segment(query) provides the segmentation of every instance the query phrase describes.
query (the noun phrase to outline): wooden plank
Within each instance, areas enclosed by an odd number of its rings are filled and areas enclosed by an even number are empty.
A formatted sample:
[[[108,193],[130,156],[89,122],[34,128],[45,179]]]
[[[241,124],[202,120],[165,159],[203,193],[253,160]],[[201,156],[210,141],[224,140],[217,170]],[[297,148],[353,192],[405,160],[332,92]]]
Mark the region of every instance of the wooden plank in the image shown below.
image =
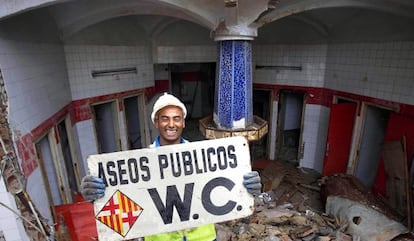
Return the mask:
[[[409,188],[410,204],[411,215],[408,217],[412,218],[410,219],[411,223],[411,226],[409,226],[409,229],[414,232],[413,216],[414,214],[414,202],[413,198],[414,188],[414,157],[410,164],[411,165],[410,172],[409,177],[410,175]]]
[[[404,135],[402,143],[403,144],[404,170],[404,174],[406,179],[405,188],[405,192],[407,197],[406,201],[407,209],[407,225],[410,229],[412,226],[412,214],[411,203],[412,199],[411,195],[410,178],[408,162],[407,153],[406,137]]]
[[[402,140],[392,141],[386,142],[383,146],[383,155],[385,170],[387,177],[386,183],[387,197],[390,205],[400,214],[404,216],[406,215],[407,221],[407,226],[411,227],[411,199],[409,193],[409,181],[406,148],[406,142],[404,136]]]

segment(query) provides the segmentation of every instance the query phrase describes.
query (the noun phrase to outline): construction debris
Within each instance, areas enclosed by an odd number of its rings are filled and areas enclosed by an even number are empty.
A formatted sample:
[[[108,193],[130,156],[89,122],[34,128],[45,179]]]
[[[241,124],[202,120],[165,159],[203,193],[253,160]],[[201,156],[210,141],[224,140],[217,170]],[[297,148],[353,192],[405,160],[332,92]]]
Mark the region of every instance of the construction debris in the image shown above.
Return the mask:
[[[385,205],[379,202],[373,205],[374,198],[351,176],[342,176],[322,177],[314,170],[303,168],[297,168],[291,165],[277,162],[269,162],[263,170],[259,170],[263,179],[265,193],[256,198],[256,212],[249,218],[216,224],[217,234],[217,240],[224,241],[260,241],[283,241],[300,240],[309,241],[313,240],[322,241],[338,240],[342,241],[367,240],[414,240],[413,235],[403,226],[389,210],[385,211]],[[348,206],[342,206],[350,203],[343,201],[337,202],[338,198],[346,199],[346,193],[357,199],[350,199],[358,210],[375,215],[366,217],[361,215],[360,219],[348,215]],[[381,226],[371,217],[378,217],[379,214],[383,215],[383,221],[388,221],[388,226]],[[356,223],[363,224],[362,228],[368,232],[359,229],[355,229]],[[325,202],[329,208],[329,212],[325,212]],[[358,196],[354,193],[365,194]],[[371,234],[378,231],[376,235]]]
[[[346,230],[354,236],[358,237],[362,240],[371,240],[382,241],[389,240],[401,234],[408,232],[408,230],[402,223],[403,219],[393,209],[380,199],[375,196],[360,183],[354,176],[341,174],[322,178],[322,189],[321,193],[326,204],[325,211],[328,215],[334,216],[339,219],[341,226],[346,227]]]
[[[50,240],[50,236],[52,231],[50,227],[46,223],[46,221],[37,210],[25,189],[25,180],[17,162],[17,156],[14,149],[11,131],[9,127],[8,116],[8,100],[6,91],[4,87],[4,82],[0,71],[0,155],[1,159],[0,164],[0,177],[3,178],[8,191],[15,196],[16,204],[20,212],[20,214],[1,203],[2,205],[17,216],[22,219],[25,230],[31,241],[39,241]]]

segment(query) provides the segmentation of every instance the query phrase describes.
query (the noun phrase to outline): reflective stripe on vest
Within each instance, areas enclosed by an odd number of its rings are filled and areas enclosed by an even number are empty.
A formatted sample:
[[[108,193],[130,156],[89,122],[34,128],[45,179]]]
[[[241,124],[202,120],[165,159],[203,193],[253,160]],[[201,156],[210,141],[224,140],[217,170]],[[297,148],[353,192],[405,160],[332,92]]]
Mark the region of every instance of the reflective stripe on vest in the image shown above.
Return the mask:
[[[161,234],[158,234],[150,236],[145,237],[145,241],[211,241],[216,239],[216,235],[215,228],[214,224],[209,224],[191,229]]]

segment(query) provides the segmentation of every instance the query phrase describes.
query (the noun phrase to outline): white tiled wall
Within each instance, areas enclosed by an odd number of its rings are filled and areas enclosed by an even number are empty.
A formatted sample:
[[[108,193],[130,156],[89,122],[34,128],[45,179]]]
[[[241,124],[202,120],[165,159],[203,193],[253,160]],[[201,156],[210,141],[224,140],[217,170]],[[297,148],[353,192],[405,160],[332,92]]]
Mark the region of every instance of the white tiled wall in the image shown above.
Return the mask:
[[[140,46],[129,46],[77,45],[66,45],[65,49],[67,66],[71,90],[73,100],[81,99],[85,98],[98,96],[125,91],[149,87],[154,85],[154,73],[150,50],[146,47]],[[121,74],[93,78],[91,74],[93,70],[104,70],[122,68],[129,68],[131,67],[137,67],[137,73]]]
[[[305,124],[303,130],[304,153],[303,157],[300,161],[299,166],[304,167],[311,168],[317,171],[322,172],[325,149],[325,145],[327,138],[329,117],[330,109],[324,106],[308,104],[305,109],[305,113],[304,120]]]
[[[167,80],[169,79],[169,75],[168,64],[156,64],[154,67],[154,79],[157,80]]]
[[[199,46],[160,46],[156,48],[154,55],[154,63],[178,63],[211,62],[216,62],[217,58],[217,46],[211,45],[201,45]]]
[[[254,61],[255,65],[280,66],[301,66],[303,71],[267,69],[259,69],[254,71],[254,83],[300,86],[319,87],[342,91],[380,99],[414,105],[414,42],[388,42],[386,43],[354,43],[326,45],[300,45],[296,46],[276,45],[254,46]],[[305,146],[304,153],[304,159],[300,160],[300,165],[322,171],[329,116],[329,108],[319,105],[307,105],[305,114],[304,137]]]
[[[158,47],[152,57],[150,50],[145,47],[68,45],[63,48],[59,45],[10,42],[0,40],[0,67],[6,82],[6,86],[9,96],[12,126],[17,127],[24,134],[58,111],[72,99],[74,100],[154,86],[153,58],[156,63],[216,62],[216,46]],[[253,59],[255,65],[282,66],[302,66],[302,71],[292,70],[258,69],[253,72],[253,82],[277,85],[289,85],[327,88],[410,104],[414,104],[414,42],[393,42],[391,43],[371,43],[323,45],[299,45],[295,46],[283,45],[272,46],[268,45],[253,47]],[[329,107],[307,104],[305,113],[303,137],[304,145],[304,158],[300,160],[300,166],[322,171],[329,116]],[[96,143],[92,120],[77,122],[75,126],[81,160],[85,161],[88,155],[97,153]],[[92,78],[90,71],[126,67],[137,67],[138,74],[129,74]],[[7,232],[9,228],[17,230],[18,222],[9,223],[13,216],[6,214],[0,218],[0,228],[5,232],[6,240],[22,240],[8,236],[15,232]],[[0,197],[2,201],[9,196],[4,187],[0,187]],[[277,117],[277,104],[274,102],[274,121]],[[121,123],[124,117],[119,112]],[[121,136],[125,141],[125,132]],[[272,125],[271,134],[275,131]],[[270,136],[274,141],[276,136]]]
[[[56,113],[71,101],[70,93],[63,48],[61,45],[57,44],[0,40],[0,67],[4,79],[9,102],[9,122],[13,132],[25,135]],[[0,227],[8,241],[18,241],[27,239],[20,220],[10,211],[1,208]],[[12,196],[6,192],[3,181],[1,181],[0,194],[1,201],[17,210]],[[33,184],[28,181],[28,185]]]
[[[386,43],[358,43],[338,44],[330,45],[328,51],[325,86],[327,88],[348,92],[380,99],[393,101],[408,104],[414,104],[414,42],[388,42]]]
[[[326,64],[327,45],[262,45],[253,47],[253,79],[254,83],[276,84],[298,86],[323,87]],[[264,66],[276,66],[297,67],[301,67],[303,70],[273,69],[255,69],[255,65]]]
[[[9,105],[10,121],[13,129],[20,131],[23,135],[30,131],[44,121],[57,112],[71,101],[69,86],[63,49],[62,45],[9,41],[4,41],[0,40],[0,67],[4,79],[9,100]]]
[[[0,230],[2,230],[5,237],[5,240],[10,241],[24,241],[29,240],[25,232],[20,219],[11,211],[1,205],[0,206]],[[1,177],[0,182],[0,202],[18,213],[19,212],[15,204],[14,198],[9,192],[8,193],[4,184],[4,181]]]
[[[270,69],[256,69],[253,74],[254,78],[254,83],[261,83],[275,85],[306,86],[309,87],[323,87],[324,85],[326,63],[327,45],[263,45],[261,46],[254,46],[254,51],[253,60],[255,65],[268,66],[279,66],[302,67],[301,71],[296,70]],[[303,167],[312,168],[318,171],[322,171],[324,151],[327,135],[327,129],[329,117],[329,109],[320,105],[308,105],[306,107],[304,119],[305,124],[303,132],[304,152],[304,158],[299,161],[299,165]],[[273,115],[277,117],[277,110],[273,110]]]

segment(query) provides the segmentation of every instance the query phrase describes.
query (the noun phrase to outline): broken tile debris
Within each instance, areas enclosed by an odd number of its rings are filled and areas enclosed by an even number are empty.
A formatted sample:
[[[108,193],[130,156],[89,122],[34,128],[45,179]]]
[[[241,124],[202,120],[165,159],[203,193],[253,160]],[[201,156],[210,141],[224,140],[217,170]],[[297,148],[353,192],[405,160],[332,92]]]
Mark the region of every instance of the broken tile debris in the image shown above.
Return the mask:
[[[217,240],[222,241],[290,241],[297,240],[312,241],[324,241],[337,240],[341,241],[370,240],[382,241],[389,240],[414,240],[414,236],[400,223],[395,221],[397,226],[402,229],[396,229],[392,235],[378,235],[373,239],[351,229],[349,224],[340,216],[327,213],[325,209],[326,197],[330,196],[330,192],[335,196],[340,195],[342,191],[347,190],[348,192],[342,192],[344,196],[351,195],[351,200],[357,201],[363,207],[386,216],[391,220],[395,220],[395,216],[384,208],[383,203],[372,203],[373,197],[362,191],[362,185],[356,189],[356,185],[361,185],[354,178],[346,175],[337,175],[330,177],[323,177],[317,172],[311,169],[295,167],[291,164],[271,161],[260,172],[264,188],[264,193],[255,199],[256,212],[248,218],[216,224]],[[366,224],[365,228],[373,227],[378,224],[374,223]],[[335,185],[343,185],[334,191]],[[355,195],[356,192],[364,195]]]

